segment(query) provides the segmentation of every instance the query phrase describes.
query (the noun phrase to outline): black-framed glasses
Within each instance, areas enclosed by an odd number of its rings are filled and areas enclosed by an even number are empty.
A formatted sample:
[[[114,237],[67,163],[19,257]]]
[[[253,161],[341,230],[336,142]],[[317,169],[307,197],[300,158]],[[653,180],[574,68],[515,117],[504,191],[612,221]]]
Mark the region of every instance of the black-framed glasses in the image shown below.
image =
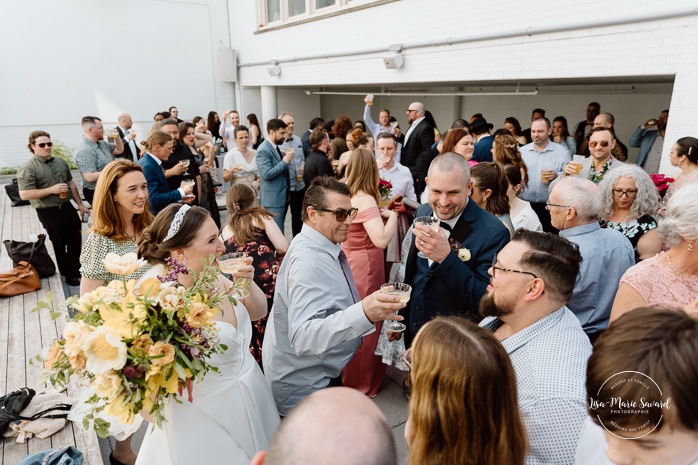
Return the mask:
[[[629,198],[635,198],[637,195],[638,191],[637,189],[633,189],[623,190],[619,188],[615,188],[613,189],[612,190],[613,196],[618,198],[622,198],[623,195],[625,195]]]
[[[493,261],[491,266],[492,270],[492,276],[494,279],[496,271],[515,272],[515,273],[526,274],[533,276],[534,278],[538,278],[539,277],[535,274],[531,272],[500,267],[496,266],[497,260],[497,254],[495,254],[493,258]]]
[[[546,203],[545,205],[546,209],[550,210],[550,207],[569,208],[571,206],[565,205],[555,204],[547,202]]]
[[[409,109],[409,107],[406,111],[407,113],[414,112],[418,111],[419,110],[413,109]]]
[[[343,222],[346,220],[347,216],[354,220],[358,212],[358,208],[351,208],[348,210],[340,208],[333,210],[326,209],[313,206],[314,210],[331,213],[335,214],[335,219],[339,222]]]
[[[40,148],[45,148],[46,146],[51,147],[53,146],[53,143],[51,142],[47,142],[43,143],[39,143],[36,145]]]

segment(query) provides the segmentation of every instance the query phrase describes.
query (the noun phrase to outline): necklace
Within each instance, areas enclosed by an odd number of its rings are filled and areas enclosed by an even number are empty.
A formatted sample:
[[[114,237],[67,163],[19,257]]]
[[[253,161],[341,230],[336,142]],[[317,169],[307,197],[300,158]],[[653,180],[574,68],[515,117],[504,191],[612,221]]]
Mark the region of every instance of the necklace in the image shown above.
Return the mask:
[[[670,258],[668,253],[664,252],[662,252],[666,259],[667,263],[671,269],[679,278],[683,283],[686,288],[688,289],[691,294],[695,296],[697,294],[693,288],[685,279],[682,275],[673,265]]]

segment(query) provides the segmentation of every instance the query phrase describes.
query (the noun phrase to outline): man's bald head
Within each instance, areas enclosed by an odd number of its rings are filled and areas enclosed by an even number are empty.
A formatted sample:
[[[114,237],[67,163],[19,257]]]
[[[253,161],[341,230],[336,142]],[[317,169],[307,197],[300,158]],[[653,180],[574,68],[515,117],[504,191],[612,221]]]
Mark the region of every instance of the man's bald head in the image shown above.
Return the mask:
[[[593,128],[600,127],[613,128],[615,120],[613,115],[610,113],[601,113],[594,119],[593,124]]]
[[[341,387],[336,387],[315,392],[298,405],[283,421],[274,436],[267,452],[259,452],[253,460],[251,465],[327,465],[397,465],[397,459],[394,439],[384,416],[378,407],[364,395],[353,389]]]
[[[133,122],[132,124],[132,119],[130,115],[126,113],[119,115],[118,120],[118,122],[119,126],[125,129],[131,129]]]

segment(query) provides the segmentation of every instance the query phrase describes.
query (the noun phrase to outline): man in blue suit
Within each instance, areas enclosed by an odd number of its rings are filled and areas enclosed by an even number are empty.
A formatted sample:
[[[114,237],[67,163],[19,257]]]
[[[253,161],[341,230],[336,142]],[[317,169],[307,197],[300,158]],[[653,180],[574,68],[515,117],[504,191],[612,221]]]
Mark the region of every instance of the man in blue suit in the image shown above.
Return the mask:
[[[164,171],[162,166],[162,162],[167,160],[171,154],[173,150],[174,139],[171,135],[161,131],[156,131],[148,137],[147,144],[147,150],[144,156],[136,162],[143,168],[145,177],[147,181],[148,193],[148,204],[150,212],[155,216],[164,208],[171,203],[181,202],[191,204],[196,199],[192,193],[194,185],[182,186],[176,190],[170,191]]]
[[[286,207],[289,197],[290,182],[289,177],[289,165],[293,160],[294,154],[292,149],[288,154],[283,153],[279,147],[285,140],[287,136],[287,126],[282,119],[275,118],[267,121],[267,128],[268,136],[257,149],[256,162],[260,177],[260,205],[275,214],[274,220],[283,233]]]
[[[480,298],[485,294],[489,281],[488,270],[495,254],[510,241],[510,232],[499,219],[469,200],[472,185],[467,161],[457,153],[449,152],[436,157],[430,165],[427,180],[429,191],[429,203],[418,208],[414,217],[433,216],[441,220],[441,227],[436,233],[429,227],[415,224],[405,271],[405,282],[412,286],[411,297],[407,307],[407,337],[409,342],[423,325],[438,315],[460,315],[477,322],[481,319],[478,312]],[[418,258],[417,251],[422,251],[428,258]]]
[[[493,125],[489,123],[483,118],[477,118],[471,123],[470,130],[476,140],[472,159],[479,162],[489,162],[493,161],[493,157],[491,151],[493,143],[493,139],[490,133],[493,127]]]
[[[669,110],[664,110],[657,119],[653,118],[648,120],[637,129],[630,139],[629,144],[632,147],[639,147],[640,149],[637,161],[637,165],[641,166],[647,173],[652,174],[658,172],[661,159],[662,146],[664,141],[665,131],[668,120]]]

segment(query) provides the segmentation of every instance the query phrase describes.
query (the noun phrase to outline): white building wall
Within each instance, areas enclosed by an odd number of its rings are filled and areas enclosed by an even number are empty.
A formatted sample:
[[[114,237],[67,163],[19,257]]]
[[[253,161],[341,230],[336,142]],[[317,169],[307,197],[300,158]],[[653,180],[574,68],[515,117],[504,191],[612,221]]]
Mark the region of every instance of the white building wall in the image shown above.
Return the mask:
[[[619,0],[614,2],[592,1],[584,3],[542,1],[518,2],[512,0],[463,4],[460,0],[425,2],[418,0],[402,0],[302,24],[258,32],[255,8],[238,8],[230,17],[231,42],[240,43],[241,85],[310,88],[330,86],[379,90],[382,86],[424,88],[439,85],[509,83],[562,82],[567,79],[612,82],[621,79],[622,89],[629,89],[638,77],[668,82],[675,76],[673,93],[639,84],[637,94],[594,94],[544,95],[544,84],[540,96],[503,98],[465,97],[459,104],[468,118],[475,111],[483,112],[498,127],[505,116],[517,116],[526,128],[532,107],[548,105],[549,116],[566,115],[571,125],[584,118],[585,104],[596,99],[605,110],[615,112],[619,120],[619,135],[625,142],[638,124],[668,106],[672,108],[664,151],[667,157],[673,140],[686,135],[696,135],[698,79],[698,4],[690,0],[666,2]],[[326,118],[346,113],[355,119],[361,117],[361,97],[322,97],[321,108]],[[438,124],[446,128],[450,123],[454,98],[428,97]],[[404,44],[405,66],[399,70],[386,70],[381,60],[390,44]],[[404,110],[410,98],[387,98],[376,102],[377,107],[388,105],[404,124]],[[417,44],[453,41],[464,37],[471,38],[470,42],[424,47]],[[266,70],[274,60],[278,60],[282,75],[272,78]],[[302,57],[345,52],[348,56],[308,59]]]
[[[96,115],[112,126],[121,112],[130,112],[140,137],[145,137],[152,124],[153,115],[174,105],[178,107],[181,119],[190,119],[197,115],[205,117],[209,111],[234,105],[234,84],[220,81],[218,50],[230,47],[227,0],[119,0],[25,0],[3,4],[0,34],[0,118],[0,166],[19,166],[30,156],[26,147],[28,135],[34,129],[47,130],[55,138],[74,148],[81,139],[80,118],[86,115]]]

